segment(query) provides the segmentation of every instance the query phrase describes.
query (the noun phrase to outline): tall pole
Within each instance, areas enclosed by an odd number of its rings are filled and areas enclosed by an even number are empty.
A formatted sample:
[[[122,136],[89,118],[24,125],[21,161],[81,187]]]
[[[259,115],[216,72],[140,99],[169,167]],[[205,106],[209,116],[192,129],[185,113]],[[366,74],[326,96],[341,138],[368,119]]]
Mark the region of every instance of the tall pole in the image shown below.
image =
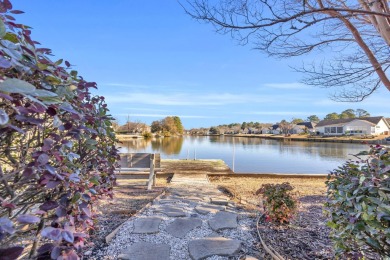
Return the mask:
[[[235,166],[235,145],[234,136],[233,139],[233,153],[232,166],[232,170],[234,174]]]
[[[128,114],[127,124],[128,132],[129,134],[130,132],[130,126],[129,121],[130,123],[129,118],[130,118]]]

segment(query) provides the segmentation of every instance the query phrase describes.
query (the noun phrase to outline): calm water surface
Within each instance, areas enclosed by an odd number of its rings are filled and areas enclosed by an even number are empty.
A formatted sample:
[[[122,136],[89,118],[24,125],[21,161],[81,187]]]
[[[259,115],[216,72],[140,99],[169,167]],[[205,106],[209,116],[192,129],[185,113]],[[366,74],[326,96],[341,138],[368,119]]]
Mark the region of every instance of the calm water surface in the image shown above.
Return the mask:
[[[232,137],[222,136],[215,137],[215,136],[186,136],[182,137],[156,138],[147,140],[143,139],[133,139],[129,142],[125,142],[119,145],[121,152],[135,152],[160,153],[163,159],[223,159],[232,169],[234,156],[234,172],[257,173],[329,173],[329,171],[338,167],[347,159],[354,158],[351,155],[368,149],[368,145],[339,143],[331,143],[287,141],[281,141],[257,138]]]

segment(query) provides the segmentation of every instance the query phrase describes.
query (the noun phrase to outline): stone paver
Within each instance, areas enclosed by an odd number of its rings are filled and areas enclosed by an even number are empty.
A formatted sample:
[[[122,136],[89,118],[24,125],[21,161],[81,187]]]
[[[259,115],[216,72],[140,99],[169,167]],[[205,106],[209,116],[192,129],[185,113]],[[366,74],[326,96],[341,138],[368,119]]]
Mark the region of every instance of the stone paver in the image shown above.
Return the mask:
[[[225,208],[224,206],[214,205],[208,205],[203,204],[201,205],[197,205],[195,208],[195,210],[199,213],[204,215],[210,213],[217,213],[217,212],[225,210]]]
[[[181,201],[177,199],[161,199],[157,201],[159,204],[173,204]]]
[[[237,257],[241,247],[248,254],[245,259],[250,260],[255,259],[248,256],[254,252],[250,250],[253,237],[250,233],[250,222],[240,217],[240,225],[238,225],[237,207],[229,201],[227,197],[208,181],[205,174],[187,173],[181,176],[175,172],[173,181],[164,195],[153,201],[153,205],[148,208],[142,213],[133,217],[130,224],[122,232],[134,226],[133,233],[114,238],[118,240],[118,244],[113,246],[116,251],[101,255],[106,256],[113,255],[114,259],[154,260],[203,259],[212,256],[218,256]],[[231,231],[225,230],[222,237],[220,231],[225,229],[232,229]],[[127,249],[123,250],[127,244],[131,244]]]
[[[180,238],[184,238],[187,234],[187,233],[193,229],[202,225],[202,223],[201,219],[195,218],[180,218],[173,221],[168,227],[167,225],[166,231],[173,236]]]
[[[222,237],[209,237],[190,241],[189,244],[189,253],[192,259],[197,260],[206,258],[214,255],[225,256],[234,256],[239,250],[241,245],[241,241],[237,240],[229,239]]]
[[[121,253],[118,257],[119,259],[134,260],[169,260],[170,258],[170,246],[165,244],[155,244],[147,242],[139,242],[132,245]]]
[[[218,231],[223,229],[232,228],[237,228],[237,214],[235,213],[229,212],[225,212],[221,211],[217,213],[216,214],[213,218],[209,220],[209,224],[210,226],[214,231]]]
[[[134,228],[133,233],[150,234],[159,232],[159,226],[162,220],[161,218],[155,217],[148,217],[144,218],[140,218],[135,220],[134,224]]]
[[[186,215],[186,213],[180,207],[168,205],[164,205],[157,209],[156,208],[156,212],[160,212],[170,217],[185,217]]]
[[[220,205],[226,205],[224,206],[228,205],[229,201],[225,198],[210,198],[210,202],[213,204]]]

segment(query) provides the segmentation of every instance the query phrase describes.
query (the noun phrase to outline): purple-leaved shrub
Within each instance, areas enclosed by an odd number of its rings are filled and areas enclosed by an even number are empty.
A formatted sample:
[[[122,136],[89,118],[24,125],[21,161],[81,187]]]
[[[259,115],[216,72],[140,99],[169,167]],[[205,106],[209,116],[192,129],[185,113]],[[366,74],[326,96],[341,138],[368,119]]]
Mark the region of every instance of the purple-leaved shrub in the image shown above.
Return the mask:
[[[31,27],[17,23],[14,15],[24,12],[12,9],[10,0],[0,0],[0,228],[0,256],[6,259],[14,259],[23,254],[28,257],[42,259],[79,259],[78,252],[87,242],[94,223],[94,203],[101,198],[113,195],[112,187],[115,180],[114,171],[118,157],[115,134],[111,126],[112,118],[103,97],[91,95],[90,88],[97,88],[96,83],[84,81],[72,67],[68,61],[48,59],[51,54],[50,49],[40,47],[38,42],[31,38]]]
[[[327,185],[328,189],[326,207],[330,219],[327,225],[333,229],[332,238],[335,244],[336,254],[342,258],[352,258],[356,259],[360,258],[371,259],[370,252],[374,252],[383,257],[390,257],[390,154],[390,148],[379,145],[371,146],[370,152],[362,152],[356,155],[358,159],[355,161],[350,160],[340,167],[331,172],[328,178]],[[379,257],[374,255],[375,258]]]

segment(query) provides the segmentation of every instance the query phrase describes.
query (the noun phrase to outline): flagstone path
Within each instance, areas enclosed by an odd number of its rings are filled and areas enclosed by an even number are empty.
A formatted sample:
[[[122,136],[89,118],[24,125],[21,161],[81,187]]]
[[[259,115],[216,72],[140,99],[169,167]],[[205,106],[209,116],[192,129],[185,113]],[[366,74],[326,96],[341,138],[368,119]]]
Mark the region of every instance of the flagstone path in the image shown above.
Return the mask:
[[[248,255],[252,252],[253,244],[257,242],[253,234],[254,224],[255,219],[253,215],[239,208],[233,203],[213,185],[209,183],[206,174],[182,175],[175,173],[172,184],[163,196],[154,200],[152,205],[147,208],[141,213],[134,216],[122,225],[107,247],[100,252],[102,259],[162,260],[177,259],[255,259]]]

